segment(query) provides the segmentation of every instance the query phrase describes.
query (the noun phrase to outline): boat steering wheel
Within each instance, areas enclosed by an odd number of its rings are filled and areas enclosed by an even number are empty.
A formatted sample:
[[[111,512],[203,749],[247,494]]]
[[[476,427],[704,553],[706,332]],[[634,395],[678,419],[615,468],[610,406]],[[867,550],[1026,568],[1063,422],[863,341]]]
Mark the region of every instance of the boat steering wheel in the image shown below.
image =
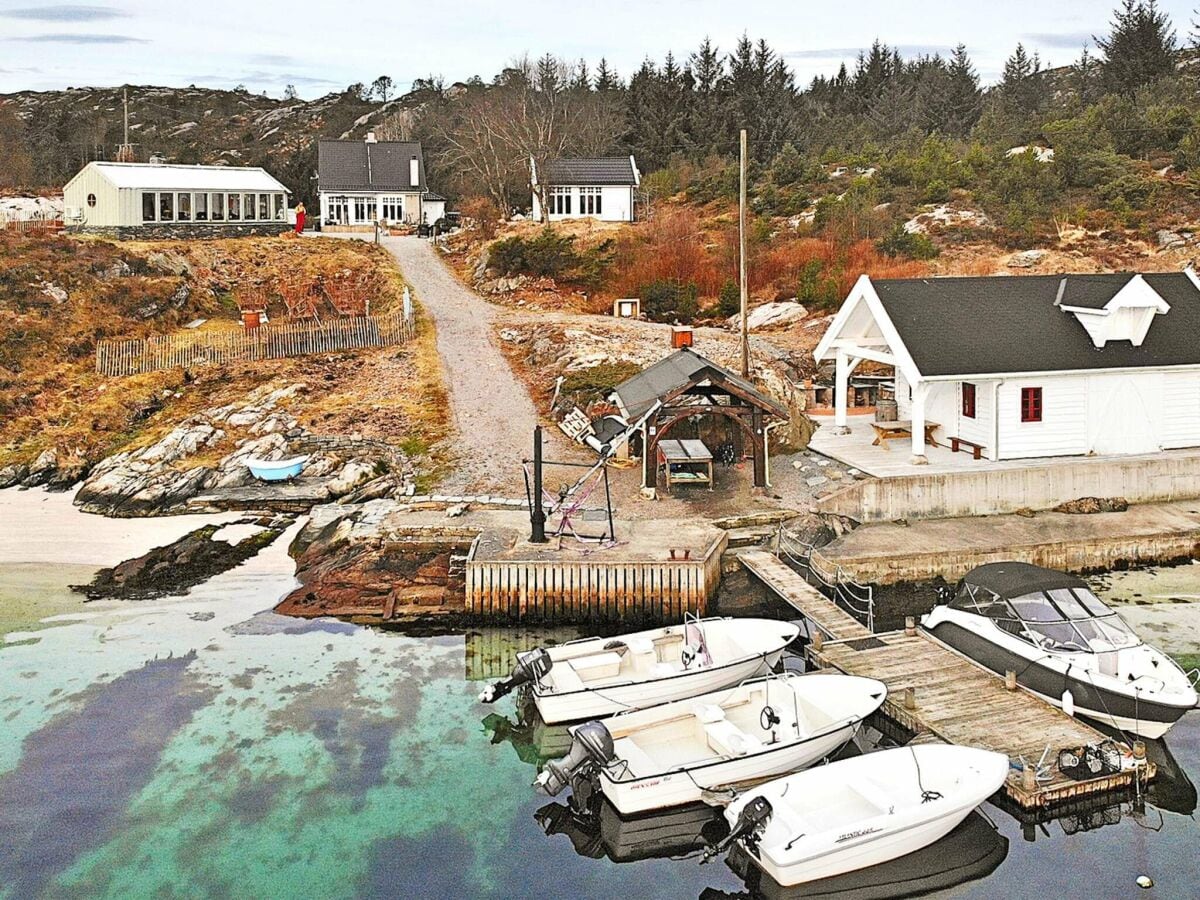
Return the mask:
[[[763,731],[771,731],[773,727],[781,723],[781,718],[775,708],[769,705],[765,705],[760,712],[760,726]]]

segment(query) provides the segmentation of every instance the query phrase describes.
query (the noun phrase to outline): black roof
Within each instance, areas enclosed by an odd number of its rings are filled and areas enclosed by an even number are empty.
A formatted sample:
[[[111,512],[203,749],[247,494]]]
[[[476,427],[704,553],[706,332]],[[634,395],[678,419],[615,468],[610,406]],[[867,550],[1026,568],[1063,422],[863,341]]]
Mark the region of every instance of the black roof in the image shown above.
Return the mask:
[[[318,186],[321,191],[390,191],[403,192],[424,191],[426,187],[422,148],[419,142],[378,141],[320,140],[318,146]],[[418,161],[419,184],[411,184],[410,161],[415,157]]]
[[[873,287],[922,375],[935,376],[1192,365],[1200,364],[1200,291],[1186,273],[1144,274],[1143,279],[1170,305],[1170,312],[1156,316],[1140,348],[1118,340],[1098,349],[1074,315],[1057,307],[1061,290],[1064,304],[1101,308],[1133,275],[1072,275],[964,277],[873,281]]]
[[[964,582],[984,588],[1004,599],[1010,599],[1023,596],[1033,592],[1065,588],[1087,587],[1086,582],[1076,576],[1026,563],[1013,561],[985,564],[972,570],[963,578]]]
[[[616,387],[614,391],[631,420],[640,418],[659,400],[690,385],[699,383],[714,377],[738,388],[751,401],[775,415],[786,418],[787,410],[756,388],[749,382],[689,348],[684,348],[657,362]]]
[[[601,158],[575,158],[551,160],[546,165],[546,184],[557,185],[633,185],[637,183],[632,160],[628,157],[603,157]]]

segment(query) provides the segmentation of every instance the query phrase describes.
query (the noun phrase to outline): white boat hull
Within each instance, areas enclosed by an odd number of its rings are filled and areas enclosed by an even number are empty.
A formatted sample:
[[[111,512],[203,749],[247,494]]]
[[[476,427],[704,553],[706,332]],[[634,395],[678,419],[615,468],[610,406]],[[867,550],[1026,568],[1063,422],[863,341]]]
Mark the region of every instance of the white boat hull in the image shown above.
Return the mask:
[[[663,703],[684,699],[735,685],[745,680],[767,674],[779,664],[783,651],[782,647],[777,651],[717,668],[699,669],[657,681],[647,681],[557,695],[542,693],[535,687],[532,696],[541,719],[550,724],[600,718],[635,709],[643,709]]]
[[[856,723],[804,743],[786,745],[756,756],[735,759],[702,768],[674,772],[640,781],[620,783],[602,774],[600,783],[603,794],[623,816],[704,801],[704,790],[717,791],[733,787],[744,787],[805,768],[832,754],[848,742],[854,734]]]

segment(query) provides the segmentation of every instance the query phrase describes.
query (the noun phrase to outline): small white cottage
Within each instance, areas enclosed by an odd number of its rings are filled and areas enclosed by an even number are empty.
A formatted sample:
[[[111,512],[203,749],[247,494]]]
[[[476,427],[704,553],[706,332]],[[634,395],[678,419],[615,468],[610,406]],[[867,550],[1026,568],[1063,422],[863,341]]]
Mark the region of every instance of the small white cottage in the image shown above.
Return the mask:
[[[262,168],[97,161],[89,163],[64,186],[64,224],[69,230],[127,238],[225,237],[246,234],[276,234],[287,227],[288,189]]]
[[[401,141],[378,141],[374,132],[368,132],[364,140],[321,140],[318,144],[318,186],[322,227],[329,231],[372,230],[377,222],[386,225],[408,225],[433,224],[444,218],[446,199],[427,188],[421,142]]]
[[[1191,269],[1181,273],[940,278],[874,281],[861,276],[815,350],[816,361],[836,361],[836,426],[845,429],[847,385],[850,374],[864,359],[894,367],[899,419],[911,422],[913,463],[925,462],[925,427],[936,422],[933,437],[993,460],[1079,455],[1141,454],[1200,445],[1200,276]]]
[[[611,222],[633,222],[635,215],[635,199],[641,176],[633,156],[599,158],[576,158],[552,160],[544,166],[546,172],[539,172],[536,163],[531,159],[532,208],[534,220],[543,221],[541,187],[546,189],[549,221],[590,218]]]

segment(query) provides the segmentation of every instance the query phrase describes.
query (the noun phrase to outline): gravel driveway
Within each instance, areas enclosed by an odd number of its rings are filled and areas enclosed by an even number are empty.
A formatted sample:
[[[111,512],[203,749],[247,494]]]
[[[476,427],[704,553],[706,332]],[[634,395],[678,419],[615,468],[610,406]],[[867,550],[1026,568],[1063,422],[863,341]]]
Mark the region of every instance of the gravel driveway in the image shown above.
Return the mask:
[[[538,420],[535,408],[522,383],[516,378],[498,347],[492,342],[493,307],[456,280],[427,241],[413,237],[384,238],[383,245],[395,256],[405,277],[435,322],[438,350],[443,362],[457,438],[452,449],[455,466],[440,487],[448,493],[483,492],[513,497],[524,495],[520,460],[532,454],[532,431]],[[548,456],[559,446],[557,430],[546,429]]]

